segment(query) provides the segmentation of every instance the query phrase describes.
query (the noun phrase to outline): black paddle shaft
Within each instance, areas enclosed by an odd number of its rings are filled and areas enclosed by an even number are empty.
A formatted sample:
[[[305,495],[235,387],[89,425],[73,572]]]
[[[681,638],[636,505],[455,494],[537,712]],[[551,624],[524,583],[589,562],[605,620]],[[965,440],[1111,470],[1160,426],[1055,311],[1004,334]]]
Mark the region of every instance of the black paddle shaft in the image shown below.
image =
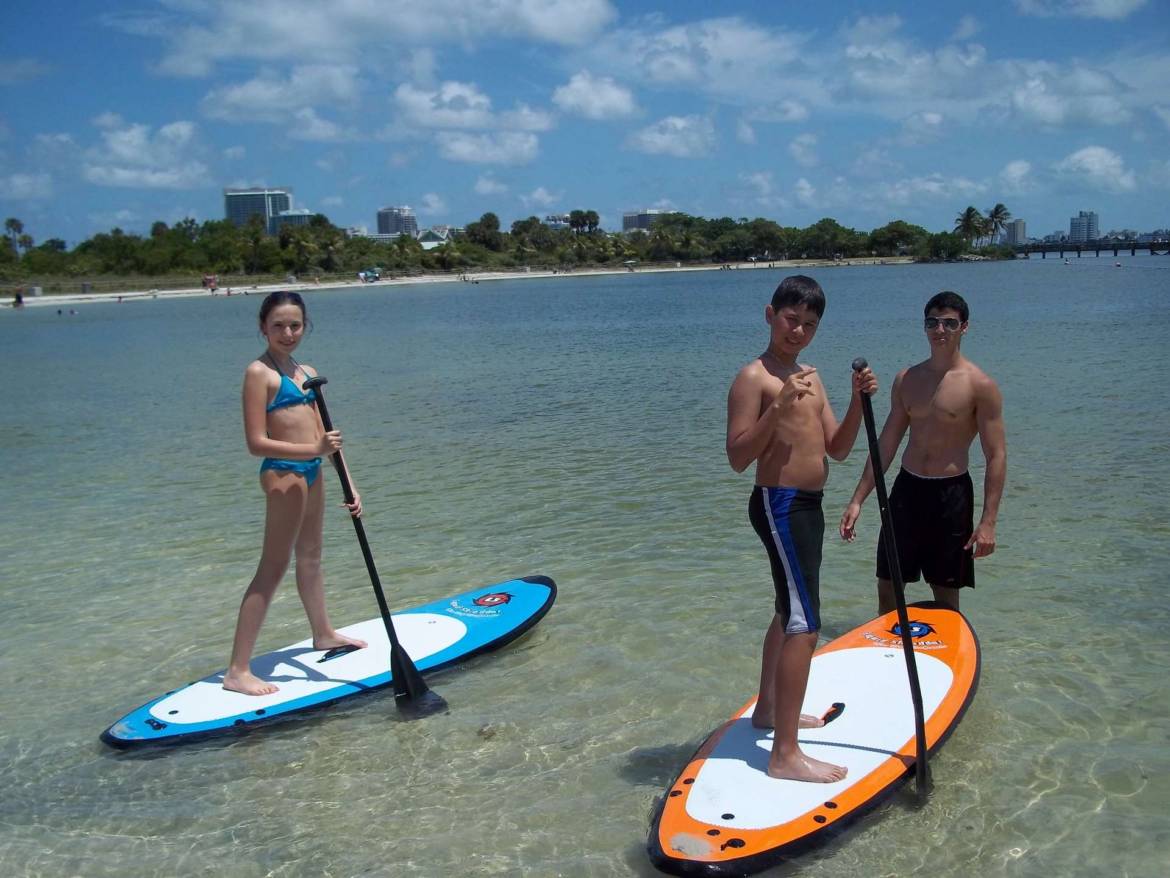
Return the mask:
[[[447,707],[445,700],[427,686],[416,666],[398,639],[362,521],[358,516],[351,516],[391,648],[391,672],[397,704],[401,707],[408,707],[411,714],[420,716],[443,710]],[[328,381],[323,376],[307,379],[302,386],[305,391],[315,391],[316,404],[326,431],[332,431],[333,427],[321,388]],[[340,479],[346,503],[354,503],[354,494],[339,451],[329,455]]]
[[[885,468],[882,462],[870,395],[862,392],[861,401],[870,453],[870,460],[882,525],[883,543],[893,583],[897,613],[915,717],[916,760],[915,765],[916,786],[919,798],[924,800],[931,787],[925,736],[923,704],[912,636],[904,592],[904,581],[897,549],[894,526],[889,506],[884,477]],[[852,368],[858,373],[868,367],[868,362],[860,357],[853,361]]]

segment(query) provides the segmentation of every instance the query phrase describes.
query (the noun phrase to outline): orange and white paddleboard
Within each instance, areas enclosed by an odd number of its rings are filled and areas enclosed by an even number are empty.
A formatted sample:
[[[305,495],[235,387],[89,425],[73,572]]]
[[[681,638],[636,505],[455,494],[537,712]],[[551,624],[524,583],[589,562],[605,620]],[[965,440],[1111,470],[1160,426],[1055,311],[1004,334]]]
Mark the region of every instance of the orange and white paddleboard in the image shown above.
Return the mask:
[[[916,750],[914,713],[897,615],[894,611],[864,624],[821,647],[813,656],[803,712],[831,717],[824,727],[799,730],[799,746],[811,757],[849,768],[845,780],[826,784],[774,779],[765,774],[773,739],[772,730],[756,729],[751,722],[755,698],[707,738],[669,789],[654,815],[648,846],[650,857],[659,870],[681,875],[746,875],[767,868],[824,842],[882,800],[913,775]],[[980,648],[974,632],[962,614],[934,603],[917,603],[908,607],[922,696],[928,753],[936,750],[955,728],[974,696],[979,678]]]

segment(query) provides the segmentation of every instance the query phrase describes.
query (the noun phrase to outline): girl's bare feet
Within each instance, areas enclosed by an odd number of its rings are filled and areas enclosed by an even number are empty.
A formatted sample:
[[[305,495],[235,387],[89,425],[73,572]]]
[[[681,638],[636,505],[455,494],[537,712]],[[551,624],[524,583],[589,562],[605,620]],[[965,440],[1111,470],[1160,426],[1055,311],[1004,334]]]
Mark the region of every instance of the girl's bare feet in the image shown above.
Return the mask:
[[[256,696],[272,694],[279,691],[279,687],[272,683],[262,680],[249,671],[237,674],[229,671],[225,675],[221,686],[226,690],[238,692],[242,694]]]
[[[330,650],[348,646],[357,649],[365,648],[369,645],[365,641],[343,635],[336,631],[333,631],[329,634],[320,638],[314,638],[313,645],[315,650]]]

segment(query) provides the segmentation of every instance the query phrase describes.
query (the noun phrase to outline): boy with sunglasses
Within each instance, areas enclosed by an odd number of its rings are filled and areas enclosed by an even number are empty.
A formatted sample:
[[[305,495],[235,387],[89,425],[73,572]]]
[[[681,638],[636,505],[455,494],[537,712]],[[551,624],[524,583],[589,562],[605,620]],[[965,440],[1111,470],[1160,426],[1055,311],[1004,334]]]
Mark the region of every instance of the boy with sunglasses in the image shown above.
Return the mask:
[[[996,522],[1006,474],[1006,445],[1001,395],[995,381],[960,353],[960,343],[968,328],[969,308],[962,296],[945,290],[930,299],[924,309],[924,328],[930,348],[930,358],[898,373],[893,383],[890,412],[880,434],[879,446],[883,467],[888,467],[908,428],[910,436],[889,499],[901,569],[907,583],[923,578],[931,586],[935,601],[959,610],[959,588],[974,587],[974,558],[989,556],[996,548]],[[862,504],[874,487],[872,464],[869,460],[838,526],[843,539],[853,541]],[[968,470],[968,452],[977,435],[986,461],[981,518],[974,524],[974,489]],[[895,609],[896,601],[882,535],[878,540],[877,565],[879,615]]]

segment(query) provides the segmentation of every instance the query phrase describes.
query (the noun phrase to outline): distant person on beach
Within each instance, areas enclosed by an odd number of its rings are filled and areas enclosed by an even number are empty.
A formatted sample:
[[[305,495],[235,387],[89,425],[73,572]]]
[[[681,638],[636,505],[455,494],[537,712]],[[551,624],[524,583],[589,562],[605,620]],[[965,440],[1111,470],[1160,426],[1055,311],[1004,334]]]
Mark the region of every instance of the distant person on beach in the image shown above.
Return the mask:
[[[15,308],[20,308],[24,306],[23,294],[20,292],[15,292],[12,307]]]
[[[887,469],[908,428],[910,437],[888,500],[901,571],[906,582],[915,582],[922,578],[931,586],[935,601],[957,610],[961,588],[974,586],[974,559],[991,555],[996,547],[996,522],[1006,476],[1006,443],[1001,394],[995,381],[960,353],[961,340],[968,330],[969,308],[963,297],[946,290],[929,299],[924,309],[924,328],[930,351],[929,358],[897,374],[892,386],[890,411],[880,434],[879,449],[883,465]],[[844,540],[853,541],[862,504],[874,487],[872,462],[868,461],[841,519],[839,529]],[[879,615],[896,609],[896,598],[883,536],[879,536],[876,567]],[[969,448],[978,434],[986,461],[981,518],[974,524],[974,489],[968,470]]]
[[[819,717],[801,714],[811,661],[821,625],[819,579],[824,533],[823,490],[828,474],[826,455],[842,461],[852,449],[862,420],[861,393],[876,392],[877,379],[869,368],[852,375],[852,395],[844,419],[838,424],[816,368],[798,363],[797,357],[814,337],[825,309],[825,295],[814,279],[798,275],[783,279],[763,313],[771,331],[766,351],[742,368],[735,378],[728,396],[726,453],[733,470],[740,472],[756,462],[755,484],[749,500],[749,519],[767,550],[776,592],[775,612],[764,641],[759,695],[751,721],[756,727],[776,729],[767,772],[772,777],[815,782],[835,782],[845,777],[847,769],[809,757],[798,746],[797,729],[824,725]]]
[[[277,291],[264,298],[259,313],[259,327],[267,342],[267,350],[246,368],[242,393],[245,440],[250,453],[264,458],[260,468],[260,484],[266,496],[266,518],[261,559],[240,607],[230,662],[223,681],[223,688],[251,695],[264,695],[277,691],[279,687],[252,674],[250,660],[267,609],[295,553],[297,588],[311,627],[315,649],[362,648],[368,644],[335,631],[326,611],[321,563],[325,498],[321,471],[322,457],[341,451],[342,439],[339,431],[326,432],[316,407],[315,391],[304,392],[301,385],[317,372],[295,361],[292,356],[308,326],[305,303],[297,292]],[[343,504],[355,518],[361,514],[360,498],[355,490],[353,504]]]

